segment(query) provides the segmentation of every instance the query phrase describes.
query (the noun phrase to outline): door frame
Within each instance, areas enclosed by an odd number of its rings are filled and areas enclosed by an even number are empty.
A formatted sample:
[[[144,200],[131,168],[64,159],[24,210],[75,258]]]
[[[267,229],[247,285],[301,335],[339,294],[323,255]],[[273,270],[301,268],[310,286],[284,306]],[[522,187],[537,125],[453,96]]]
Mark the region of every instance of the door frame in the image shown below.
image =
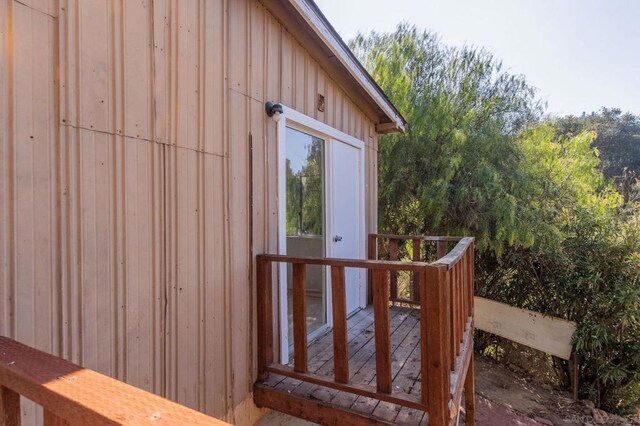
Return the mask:
[[[333,195],[330,183],[333,177],[331,168],[333,152],[332,148],[334,143],[345,143],[358,149],[360,168],[358,175],[360,195],[359,206],[359,231],[358,258],[364,259],[366,251],[365,214],[365,146],[364,142],[326,124],[282,104],[283,111],[277,122],[277,157],[278,161],[277,174],[278,189],[277,194],[278,216],[278,254],[286,255],[287,244],[286,237],[286,179],[285,175],[286,155],[286,128],[289,127],[323,139],[325,143],[324,150],[324,194],[325,212],[324,216],[325,250],[325,257],[331,257],[333,252],[330,235],[333,235],[332,210]],[[280,354],[281,364],[287,364],[289,360],[288,321],[287,282],[287,267],[286,263],[280,263],[278,271]],[[326,285],[326,314],[327,322],[325,327],[321,327],[310,335],[310,340],[332,326],[331,286]],[[361,282],[358,305],[362,307],[366,306],[366,286]],[[328,267],[325,276],[329,276]]]

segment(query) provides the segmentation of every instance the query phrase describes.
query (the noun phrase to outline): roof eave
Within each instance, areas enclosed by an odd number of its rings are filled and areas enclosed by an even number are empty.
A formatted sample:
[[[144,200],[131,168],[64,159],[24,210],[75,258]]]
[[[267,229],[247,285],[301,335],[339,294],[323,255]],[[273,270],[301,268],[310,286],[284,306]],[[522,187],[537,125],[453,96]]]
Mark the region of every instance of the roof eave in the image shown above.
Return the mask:
[[[376,132],[388,134],[404,132],[406,125],[406,121],[372,77],[365,69],[317,6],[312,0],[284,0],[284,3],[288,3],[299,15],[313,32],[315,37],[328,49],[341,66],[362,89],[370,100],[383,114],[376,124]]]

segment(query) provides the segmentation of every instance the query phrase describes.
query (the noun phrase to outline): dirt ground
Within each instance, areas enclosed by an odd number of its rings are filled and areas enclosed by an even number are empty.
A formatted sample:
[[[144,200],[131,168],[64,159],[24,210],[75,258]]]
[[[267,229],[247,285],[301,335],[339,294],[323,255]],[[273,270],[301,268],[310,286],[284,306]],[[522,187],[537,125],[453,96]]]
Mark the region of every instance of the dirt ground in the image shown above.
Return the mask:
[[[574,402],[569,392],[544,385],[533,383],[521,374],[515,373],[487,358],[476,356],[476,422],[477,426],[544,425],[594,425],[598,424],[617,425],[634,425],[640,423],[609,414],[599,410],[594,410],[589,401]]]

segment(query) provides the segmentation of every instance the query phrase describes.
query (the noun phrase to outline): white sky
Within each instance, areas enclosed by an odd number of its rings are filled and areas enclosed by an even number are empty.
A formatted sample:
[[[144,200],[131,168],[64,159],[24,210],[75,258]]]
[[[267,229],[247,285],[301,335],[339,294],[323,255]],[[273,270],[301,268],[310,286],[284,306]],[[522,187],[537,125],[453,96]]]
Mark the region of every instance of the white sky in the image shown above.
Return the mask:
[[[640,0],[377,0],[316,0],[317,4],[346,42],[360,32],[378,31],[383,32],[393,31],[399,22],[406,21],[419,27],[437,32],[446,44],[459,46],[465,44],[487,47],[511,72],[525,75],[530,84],[538,88],[538,96],[548,103],[548,112],[555,114],[579,114],[596,110],[602,106],[615,107],[640,115]]]

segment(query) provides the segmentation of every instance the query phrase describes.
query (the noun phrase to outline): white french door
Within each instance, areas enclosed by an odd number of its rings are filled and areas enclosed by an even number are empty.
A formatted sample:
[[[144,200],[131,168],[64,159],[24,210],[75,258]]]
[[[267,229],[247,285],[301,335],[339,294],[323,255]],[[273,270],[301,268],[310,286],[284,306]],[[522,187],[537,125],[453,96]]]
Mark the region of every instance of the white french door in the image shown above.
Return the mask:
[[[331,196],[330,203],[332,232],[330,236],[331,257],[344,258],[361,258],[361,248],[363,237],[362,230],[363,212],[361,212],[361,192],[360,173],[362,165],[360,161],[360,149],[353,146],[334,139],[331,145],[330,178]],[[353,313],[362,306],[362,292],[364,288],[360,271],[352,268],[347,268],[345,272],[346,297],[347,301],[347,314]]]
[[[364,147],[363,142],[284,106],[284,111],[278,123],[279,175],[279,253],[294,256],[333,257],[360,259],[364,257],[365,238],[364,223]],[[331,298],[328,268],[320,266],[307,266],[307,330],[310,340],[331,326]],[[279,275],[281,362],[287,364],[292,347],[292,285],[291,268],[281,264]],[[352,313],[365,305],[366,298],[365,274],[361,271],[347,267],[345,279],[348,313]]]

